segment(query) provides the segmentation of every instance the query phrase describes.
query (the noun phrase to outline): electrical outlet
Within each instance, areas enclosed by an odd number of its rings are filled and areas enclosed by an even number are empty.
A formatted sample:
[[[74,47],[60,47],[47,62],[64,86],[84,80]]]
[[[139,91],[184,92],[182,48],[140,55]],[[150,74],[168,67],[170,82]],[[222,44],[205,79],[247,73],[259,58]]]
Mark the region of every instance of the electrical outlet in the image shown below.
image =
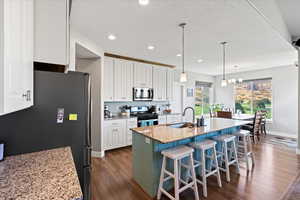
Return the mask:
[[[149,138],[145,138],[145,142],[146,144],[150,144],[150,142],[151,142]]]

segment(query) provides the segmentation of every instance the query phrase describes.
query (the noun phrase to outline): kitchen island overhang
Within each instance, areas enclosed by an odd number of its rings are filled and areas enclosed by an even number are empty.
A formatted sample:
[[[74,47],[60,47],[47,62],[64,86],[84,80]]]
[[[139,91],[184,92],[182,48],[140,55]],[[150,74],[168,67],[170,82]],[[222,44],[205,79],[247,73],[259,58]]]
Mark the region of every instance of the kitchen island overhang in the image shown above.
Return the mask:
[[[160,152],[163,150],[175,147],[181,145],[186,145],[192,142],[199,141],[223,134],[231,134],[238,131],[242,125],[252,123],[249,121],[245,121],[217,118],[212,118],[207,120],[206,121],[205,126],[201,127],[187,128],[174,128],[168,125],[161,125],[145,127],[141,127],[132,129],[133,135],[132,151],[133,153],[133,178],[143,189],[149,196],[154,197],[156,196],[158,187],[162,160],[162,156]],[[196,152],[194,157],[198,157],[199,152]],[[167,164],[172,167],[172,163],[170,162]],[[171,189],[172,185],[170,182],[170,188],[166,189]]]

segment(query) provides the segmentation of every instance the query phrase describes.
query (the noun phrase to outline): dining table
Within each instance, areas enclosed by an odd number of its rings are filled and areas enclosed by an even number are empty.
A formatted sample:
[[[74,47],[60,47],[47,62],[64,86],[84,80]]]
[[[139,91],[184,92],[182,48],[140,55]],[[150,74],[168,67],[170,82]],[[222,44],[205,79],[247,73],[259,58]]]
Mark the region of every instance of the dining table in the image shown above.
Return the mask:
[[[237,120],[245,120],[249,121],[250,120],[254,120],[255,116],[254,114],[234,114],[232,117],[232,119]]]

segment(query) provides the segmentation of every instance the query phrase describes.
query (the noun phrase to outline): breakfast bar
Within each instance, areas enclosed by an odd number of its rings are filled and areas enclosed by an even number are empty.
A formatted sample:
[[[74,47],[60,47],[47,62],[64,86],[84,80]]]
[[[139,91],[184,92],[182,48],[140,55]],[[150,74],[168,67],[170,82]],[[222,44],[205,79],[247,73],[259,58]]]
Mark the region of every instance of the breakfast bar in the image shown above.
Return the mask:
[[[183,124],[169,124],[145,127],[142,127],[131,129],[133,133],[133,142],[132,146],[133,156],[133,177],[137,184],[141,186],[146,193],[152,197],[156,196],[159,182],[159,179],[162,161],[162,156],[160,152],[166,149],[172,148],[177,146],[189,144],[189,143],[206,139],[219,135],[233,133],[239,130],[242,125],[249,123],[249,121],[245,121],[219,118],[213,118],[205,120],[205,126],[199,127],[184,127]],[[172,189],[172,184],[170,183],[167,189]],[[196,151],[194,157],[198,156]],[[168,162],[169,167],[173,165]]]

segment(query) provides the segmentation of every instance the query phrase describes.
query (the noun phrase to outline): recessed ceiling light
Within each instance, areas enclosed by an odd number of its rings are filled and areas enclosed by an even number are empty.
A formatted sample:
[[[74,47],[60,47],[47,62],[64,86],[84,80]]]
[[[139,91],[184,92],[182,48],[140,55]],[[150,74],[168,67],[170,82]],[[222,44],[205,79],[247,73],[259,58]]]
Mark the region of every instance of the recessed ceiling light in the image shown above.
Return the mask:
[[[149,0],[139,0],[139,4],[143,6],[145,6],[149,4]]]
[[[116,40],[116,36],[112,34],[109,34],[108,37],[109,40]]]
[[[198,59],[197,62],[200,63],[204,61],[202,59]]]
[[[156,48],[154,46],[150,45],[146,48],[148,48],[148,50],[154,50]]]
[[[178,57],[179,57],[183,56],[180,54],[175,55]]]

